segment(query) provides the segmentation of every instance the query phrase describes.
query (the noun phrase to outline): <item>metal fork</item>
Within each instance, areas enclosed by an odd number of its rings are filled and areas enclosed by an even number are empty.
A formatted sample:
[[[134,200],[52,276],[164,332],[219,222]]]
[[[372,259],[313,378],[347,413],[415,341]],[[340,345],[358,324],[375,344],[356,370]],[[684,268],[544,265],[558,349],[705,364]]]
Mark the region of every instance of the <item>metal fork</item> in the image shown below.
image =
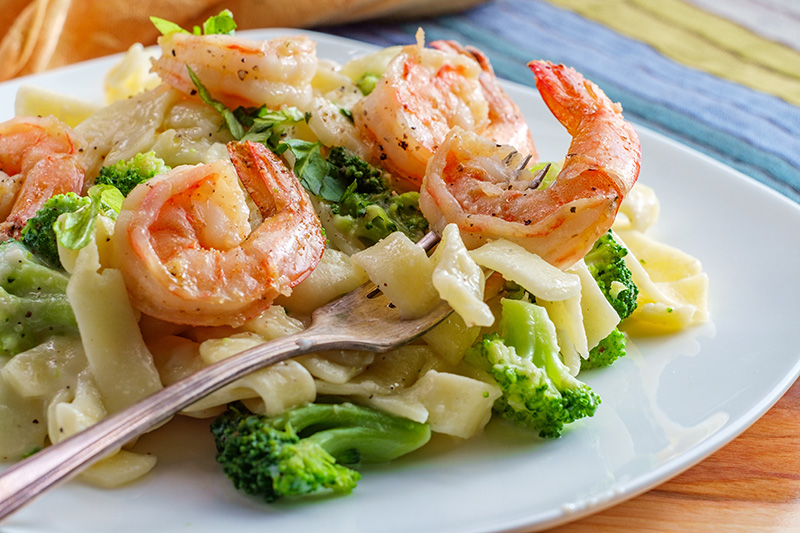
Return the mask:
[[[303,354],[326,350],[348,349],[381,352],[403,345],[419,337],[441,321],[452,311],[443,300],[426,315],[415,319],[401,319],[398,311],[374,285],[368,283],[314,312],[310,326],[301,332],[265,343],[209,366],[121,411],[114,414],[85,430],[59,443],[46,448],[0,473],[0,521],[48,489],[70,478],[94,462],[115,451],[131,440],[166,421],[181,410],[218,389],[251,372]],[[427,250],[438,241],[438,236],[430,232],[418,243]]]

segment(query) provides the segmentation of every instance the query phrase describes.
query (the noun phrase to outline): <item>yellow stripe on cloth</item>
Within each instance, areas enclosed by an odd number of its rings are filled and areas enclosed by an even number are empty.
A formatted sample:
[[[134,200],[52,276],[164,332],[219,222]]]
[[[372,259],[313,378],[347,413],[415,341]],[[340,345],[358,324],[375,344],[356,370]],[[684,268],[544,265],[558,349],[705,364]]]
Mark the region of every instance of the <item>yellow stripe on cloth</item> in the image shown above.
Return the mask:
[[[606,26],[622,34],[647,44],[666,56],[685,65],[705,71],[763,92],[775,95],[793,104],[800,105],[800,53],[787,46],[765,39],[738,25],[680,0],[546,0],[552,4],[572,11]]]

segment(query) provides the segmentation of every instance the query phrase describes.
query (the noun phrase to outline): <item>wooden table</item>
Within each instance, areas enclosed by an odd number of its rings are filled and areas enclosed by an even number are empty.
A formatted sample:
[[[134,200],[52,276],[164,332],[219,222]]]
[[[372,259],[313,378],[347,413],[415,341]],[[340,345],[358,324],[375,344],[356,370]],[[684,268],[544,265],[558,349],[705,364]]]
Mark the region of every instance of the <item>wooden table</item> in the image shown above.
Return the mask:
[[[658,487],[633,499],[581,520],[549,530],[560,533],[589,532],[596,533],[628,531],[643,532],[685,532],[710,531],[725,533],[732,531],[755,532],[800,531],[800,380],[758,421],[735,440],[699,464]]]

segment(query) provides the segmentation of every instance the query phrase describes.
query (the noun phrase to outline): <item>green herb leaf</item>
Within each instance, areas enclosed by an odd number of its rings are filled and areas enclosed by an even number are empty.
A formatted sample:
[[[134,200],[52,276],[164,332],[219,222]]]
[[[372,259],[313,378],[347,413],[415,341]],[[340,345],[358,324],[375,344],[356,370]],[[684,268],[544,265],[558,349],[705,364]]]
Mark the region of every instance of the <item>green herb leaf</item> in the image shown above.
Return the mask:
[[[194,26],[191,33],[175,23],[158,17],[151,16],[150,20],[162,35],[168,35],[172,33],[184,33],[196,35],[211,35],[215,34],[234,35],[237,26],[230,10],[225,9],[217,15],[209,17],[201,26]]]
[[[303,120],[303,115],[295,106],[277,111],[270,111],[265,108],[259,112],[257,116],[253,118],[253,122],[252,129],[261,132],[268,130],[275,130],[282,131],[287,127],[297,123]]]
[[[69,249],[76,250],[84,247],[90,242],[93,235],[97,217],[102,213],[115,219],[121,208],[124,197],[120,191],[112,185],[102,184],[93,186],[88,190],[87,195],[91,201],[74,212],[66,213],[60,216],[52,226],[58,243]]]
[[[230,35],[234,35],[237,26],[233,18],[231,10],[225,9],[215,16],[209,17],[203,24],[203,33],[206,35],[219,34]]]
[[[354,122],[352,111],[349,110],[344,108],[340,108],[339,110],[341,114],[347,118],[351,123]]]
[[[287,146],[295,156],[294,172],[305,188],[314,195],[325,200],[336,202],[341,199],[347,188],[347,184],[331,175],[330,166],[321,153],[321,142],[313,143],[297,139],[290,139],[278,144]]]
[[[281,137],[287,128],[303,119],[304,115],[295,107],[286,108],[276,111],[269,110],[263,105],[257,108],[253,107],[246,108],[241,106],[232,111],[235,121],[239,123],[245,133],[239,140],[246,140],[264,143],[274,151],[278,144]]]
[[[295,107],[286,108],[276,111],[272,111],[263,106],[257,115],[256,122],[275,124],[279,124],[288,122],[295,123],[305,120],[305,114]]]
[[[85,247],[90,241],[94,230],[96,218],[99,213],[99,202],[92,201],[91,203],[73,212],[64,214],[59,217],[53,227],[58,243],[69,249],[75,250]]]
[[[190,33],[184,29],[177,24],[173,22],[157,17],[151,15],[150,20],[161,34],[166,36],[172,33]]]
[[[213,98],[210,93],[202,83],[190,67],[187,64],[187,68],[190,78],[197,89],[199,95],[203,101],[221,114],[232,136],[237,140],[241,140],[245,134],[244,128],[235,115],[230,109],[221,102]]]
[[[120,190],[114,186],[104,184],[102,185],[94,185],[87,191],[87,195],[94,201],[98,201],[101,207],[105,208],[105,213],[113,218],[121,211],[122,205],[125,198]]]

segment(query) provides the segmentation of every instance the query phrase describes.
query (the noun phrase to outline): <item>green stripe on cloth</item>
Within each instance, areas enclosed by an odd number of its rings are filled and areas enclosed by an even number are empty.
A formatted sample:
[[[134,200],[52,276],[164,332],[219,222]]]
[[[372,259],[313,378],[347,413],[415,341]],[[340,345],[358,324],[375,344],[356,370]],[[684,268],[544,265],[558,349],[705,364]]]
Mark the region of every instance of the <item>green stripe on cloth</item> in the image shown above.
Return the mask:
[[[651,46],[664,55],[678,62],[781,98],[793,104],[800,105],[800,53],[787,46],[765,39],[738,25],[680,0],[546,0],[551,4],[565,8]]]

